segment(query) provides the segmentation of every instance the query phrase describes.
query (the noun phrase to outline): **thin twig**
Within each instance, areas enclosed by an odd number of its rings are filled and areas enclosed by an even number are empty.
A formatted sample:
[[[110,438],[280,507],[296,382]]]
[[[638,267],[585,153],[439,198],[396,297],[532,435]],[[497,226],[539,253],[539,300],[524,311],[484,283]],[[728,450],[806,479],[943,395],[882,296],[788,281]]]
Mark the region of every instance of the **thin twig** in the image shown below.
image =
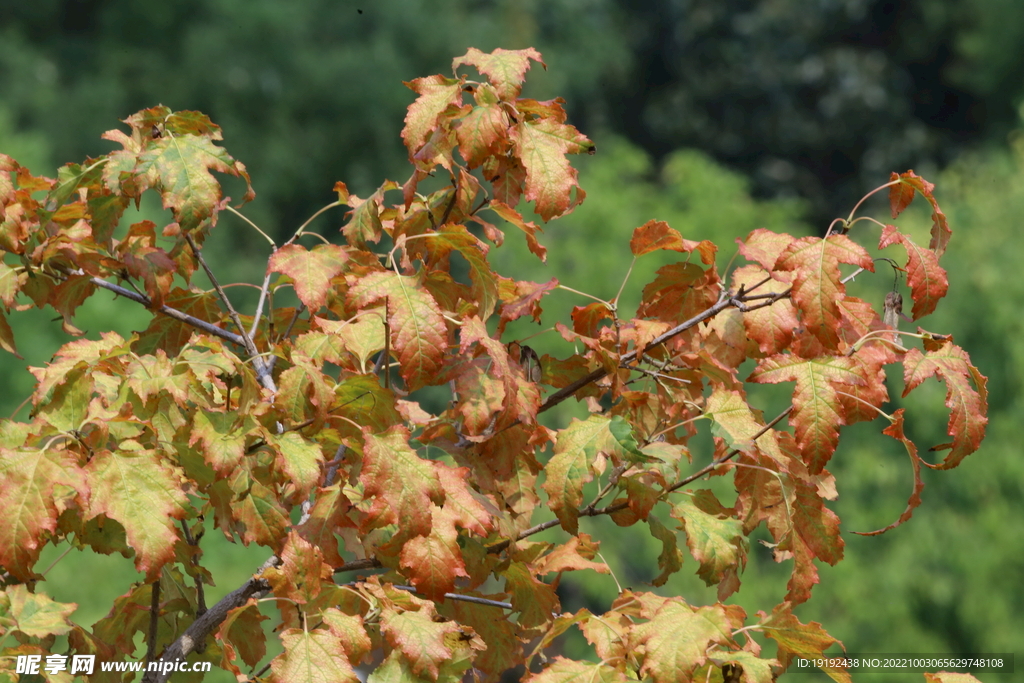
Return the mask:
[[[156,654],[156,641],[158,632],[160,605],[160,579],[159,575],[152,585],[151,590],[151,601],[149,631],[146,659],[147,664],[154,661]]]

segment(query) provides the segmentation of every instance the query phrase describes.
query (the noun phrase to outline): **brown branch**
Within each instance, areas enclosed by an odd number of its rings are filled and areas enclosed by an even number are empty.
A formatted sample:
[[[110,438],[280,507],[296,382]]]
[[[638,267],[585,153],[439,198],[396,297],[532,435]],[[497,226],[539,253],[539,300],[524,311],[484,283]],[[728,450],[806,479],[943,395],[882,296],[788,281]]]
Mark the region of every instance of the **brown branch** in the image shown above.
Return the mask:
[[[156,642],[158,631],[160,604],[160,579],[159,575],[152,585],[151,590],[151,597],[150,618],[148,638],[147,651],[145,660],[148,664],[154,660],[156,653]]]
[[[230,611],[245,604],[251,597],[256,597],[272,588],[267,580],[253,576],[241,587],[230,593],[193,622],[191,626],[173,643],[165,651],[158,661],[165,662],[184,660],[188,655],[197,650],[205,640],[227,617]],[[148,671],[142,679],[143,683],[165,683],[172,672]],[[275,555],[263,565],[260,570],[273,566],[278,566],[282,561]]]

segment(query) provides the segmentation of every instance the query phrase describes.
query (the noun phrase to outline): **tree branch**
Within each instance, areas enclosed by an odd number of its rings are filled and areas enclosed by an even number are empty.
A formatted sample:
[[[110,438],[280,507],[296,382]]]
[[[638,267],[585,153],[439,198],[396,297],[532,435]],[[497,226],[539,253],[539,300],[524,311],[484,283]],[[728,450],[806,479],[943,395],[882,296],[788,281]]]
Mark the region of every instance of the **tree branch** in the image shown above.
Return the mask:
[[[226,618],[230,611],[245,604],[250,598],[258,596],[272,588],[267,580],[253,576],[246,584],[227,595],[196,620],[179,638],[166,649],[158,661],[164,662],[181,661],[202,645],[205,640]],[[170,676],[171,672],[148,671],[142,679],[143,683],[164,683]],[[259,570],[280,565],[281,560],[274,555]]]

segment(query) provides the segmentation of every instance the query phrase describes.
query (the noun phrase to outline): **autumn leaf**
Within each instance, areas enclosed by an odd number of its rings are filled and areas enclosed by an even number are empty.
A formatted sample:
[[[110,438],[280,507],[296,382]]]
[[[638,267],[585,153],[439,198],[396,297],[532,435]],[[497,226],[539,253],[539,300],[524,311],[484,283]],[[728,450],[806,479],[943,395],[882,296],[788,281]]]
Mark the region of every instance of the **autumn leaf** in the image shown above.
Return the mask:
[[[409,106],[402,135],[411,159],[427,141],[433,131],[437,129],[439,117],[447,108],[461,102],[461,80],[448,78],[437,75],[406,81],[405,85],[418,94],[416,101]]]
[[[765,635],[775,641],[779,647],[778,658],[784,670],[788,667],[794,656],[798,655],[811,659],[821,658],[825,651],[834,645],[842,643],[828,634],[818,622],[801,623],[792,612],[792,605],[784,602],[774,608],[770,616],[760,612]],[[822,670],[838,683],[852,683],[849,673],[843,669],[825,667]]]
[[[422,286],[421,277],[405,276],[390,272],[377,272],[359,279],[349,292],[349,296],[354,305],[364,307],[382,299],[386,301],[389,323],[392,329],[394,349],[398,352],[402,376],[412,390],[434,383],[437,377],[447,345],[447,329],[439,306],[428,290]]]
[[[577,681],[591,683],[625,683],[630,680],[623,671],[608,664],[571,660],[561,656],[556,656],[548,666],[542,671],[523,679],[524,683],[563,683]]]
[[[853,264],[872,272],[874,268],[872,260],[864,249],[843,235],[832,235],[826,238],[805,237],[789,245],[779,258],[776,265],[779,270],[794,272],[792,299],[808,329],[829,349],[838,349],[839,338],[836,332],[840,318],[837,301],[845,291],[840,281],[839,263]]]
[[[724,600],[727,595],[738,588],[738,576],[746,565],[747,555],[747,544],[740,521],[721,512],[713,515],[689,498],[685,498],[672,508],[672,516],[680,521],[686,533],[686,542],[691,554],[700,564],[698,574],[708,586],[718,584],[730,577],[734,580],[726,595],[719,594],[719,599]]]
[[[359,679],[349,662],[341,642],[333,632],[323,629],[315,629],[311,631],[300,629],[288,629],[279,636],[285,651],[271,662],[274,681],[278,683],[320,683],[324,681],[335,681],[345,683],[359,683]]]
[[[420,458],[408,445],[409,432],[401,425],[396,425],[383,434],[374,434],[364,427],[363,434],[365,442],[364,460],[360,478],[364,488],[364,498],[373,501],[373,508],[378,514],[385,513],[386,523],[398,523],[402,531],[411,536],[428,536],[432,529],[431,503],[443,504],[444,494],[436,473],[429,462]]]
[[[298,244],[287,244],[273,253],[268,262],[267,273],[276,272],[284,274],[292,279],[298,298],[311,312],[315,312],[323,306],[329,289],[330,280],[341,273],[345,268],[348,257],[344,249],[336,245],[317,245],[311,251]]]
[[[714,263],[714,258],[718,248],[709,241],[705,240],[698,242],[683,239],[680,233],[668,226],[667,222],[656,220],[651,220],[635,229],[629,245],[634,256],[640,256],[658,250],[668,250],[687,253],[698,251],[702,261],[707,265]]]
[[[892,173],[890,177],[890,182],[899,181],[891,186],[889,193],[892,215],[894,219],[910,204],[917,191],[931,204],[933,225],[931,231],[931,239],[929,247],[938,257],[943,254],[951,237],[951,233],[946,216],[941,210],[933,194],[934,185],[920,177],[912,169],[902,174]]]
[[[65,635],[73,628],[69,618],[79,605],[73,603],[62,603],[54,601],[49,596],[32,592],[24,585],[12,585],[5,588],[4,594],[9,604],[3,616],[9,627],[5,631],[15,630],[31,638],[45,638],[52,635]]]
[[[984,436],[987,423],[987,381],[971,363],[968,354],[959,347],[947,341],[936,350],[929,350],[923,354],[917,349],[911,349],[904,359],[904,397],[929,377],[936,377],[946,384],[946,406],[951,410],[947,431],[953,439],[953,443],[935,447],[931,450],[951,450],[940,465],[928,465],[936,469],[950,469],[957,466],[964,458],[978,449]]]
[[[593,143],[572,126],[549,119],[541,119],[537,121],[522,121],[511,129],[511,139],[526,171],[525,197],[529,201],[535,201],[535,211],[545,222],[566,214],[583,201],[585,194],[577,182],[577,172],[566,159],[566,154],[592,153]],[[571,195],[575,188],[575,196]]]
[[[640,637],[646,648],[646,655],[640,672],[650,676],[655,683],[675,683],[706,662],[708,648],[714,645],[727,646],[731,641],[731,619],[720,605],[695,609],[686,604],[681,598],[668,599],[651,617],[650,621],[640,629]]]
[[[911,295],[914,301],[912,318],[916,320],[933,312],[939,299],[945,296],[948,289],[948,281],[946,272],[938,263],[938,256],[934,250],[920,248],[906,235],[900,232],[895,226],[887,225],[883,228],[879,243],[879,250],[897,242],[904,247],[909,258],[906,265],[907,275],[907,282],[911,289]]]
[[[452,658],[452,652],[446,644],[445,634],[458,633],[458,626],[453,622],[437,622],[432,617],[432,609],[424,608],[418,611],[399,611],[392,609],[383,609],[381,616],[381,631],[392,646],[398,650],[409,663],[414,674],[419,675],[425,674],[433,680],[437,679],[441,663]]]
[[[222,194],[220,184],[209,171],[213,170],[248,179],[243,166],[237,163],[223,148],[216,146],[208,136],[186,134],[177,136],[167,136],[150,142],[140,154],[134,172],[137,177],[149,175],[155,178],[160,188],[164,208],[170,209],[183,230],[194,230],[207,220],[215,221]]]
[[[480,166],[489,157],[498,153],[509,144],[508,119],[499,105],[491,103],[476,106],[468,113],[455,121],[455,133],[458,141],[460,153],[470,169]]]
[[[184,518],[188,500],[181,488],[181,472],[167,461],[159,458],[156,451],[142,449],[132,450],[130,444],[122,443],[117,452],[106,450],[96,453],[85,468],[88,481],[92,488],[88,514],[89,518],[102,514],[121,523],[125,530],[129,543],[136,552],[136,567],[152,581],[161,567],[173,558],[173,546],[178,537],[175,520]]]
[[[592,480],[596,459],[600,453],[619,453],[621,447],[609,429],[609,419],[604,417],[593,415],[585,421],[574,420],[568,427],[560,431],[554,450],[554,455],[545,468],[547,478],[543,486],[549,497],[549,506],[567,532],[574,535],[578,534],[578,510],[583,498],[583,485]]]
[[[874,376],[866,377],[860,374],[864,368],[849,357],[840,356],[805,359],[796,356],[782,354],[763,359],[748,379],[760,383],[796,382],[793,398],[793,411],[789,420],[795,427],[797,443],[810,473],[815,474],[822,470],[834,452],[838,441],[838,428],[845,423],[835,383],[862,386],[877,380]]]

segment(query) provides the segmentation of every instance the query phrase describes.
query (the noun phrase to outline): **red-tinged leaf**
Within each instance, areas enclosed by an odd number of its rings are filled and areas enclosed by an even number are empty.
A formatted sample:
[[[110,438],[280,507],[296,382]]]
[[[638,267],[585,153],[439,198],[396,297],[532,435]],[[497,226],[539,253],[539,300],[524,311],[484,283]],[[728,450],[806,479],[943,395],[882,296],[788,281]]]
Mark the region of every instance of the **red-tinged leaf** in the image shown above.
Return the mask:
[[[453,622],[439,622],[432,619],[433,607],[414,611],[401,612],[388,608],[383,610],[380,621],[381,631],[393,647],[400,651],[409,663],[414,674],[419,675],[425,674],[435,681],[438,677],[440,664],[452,658],[453,653],[446,644],[446,635],[450,633],[458,634],[460,628]]]
[[[351,664],[356,667],[373,646],[366,630],[363,620],[360,616],[347,614],[336,608],[331,607],[321,611],[321,617],[329,630],[339,638]]]
[[[275,595],[286,597],[301,604],[309,603],[320,594],[322,586],[332,578],[333,569],[323,561],[323,556],[320,550],[293,531],[287,534],[283,549],[279,555],[282,562],[277,568],[269,568],[264,571],[264,577],[271,572],[275,572],[287,581],[280,585],[275,585]],[[272,584],[276,583],[274,579],[270,579]]]
[[[297,533],[323,552],[324,561],[335,567],[341,567],[345,562],[338,552],[338,542],[337,529],[353,526],[353,522],[346,515],[352,507],[351,502],[342,492],[340,486],[335,485],[330,487],[317,489],[314,503],[305,522],[295,528]]]
[[[796,240],[791,235],[776,233],[764,228],[759,228],[752,231],[745,240],[737,240],[739,251],[746,259],[759,264],[767,271],[773,271],[778,259],[790,246]]]
[[[440,75],[414,79],[404,84],[418,94],[416,101],[408,107],[402,137],[409,152],[410,160],[420,150],[437,128],[442,113],[450,106],[458,105],[462,99],[462,80],[446,78]]]
[[[487,206],[502,218],[520,229],[525,235],[530,251],[540,258],[542,261],[546,261],[546,248],[537,241],[536,233],[544,231],[533,222],[524,220],[519,212],[510,206],[498,201],[493,201]]]
[[[684,253],[690,253],[696,250],[700,254],[702,262],[710,266],[713,262],[718,248],[707,239],[699,242],[683,239],[680,233],[668,226],[667,222],[656,220],[651,220],[635,229],[630,242],[630,247],[634,256],[640,256],[658,250],[669,250]]]
[[[454,592],[456,576],[469,578],[458,542],[453,516],[449,510],[433,506],[431,513],[433,527],[428,535],[415,537],[406,541],[402,545],[400,556],[400,566],[405,570],[413,586],[428,599],[435,601],[443,601],[445,593]]]
[[[567,542],[556,547],[548,554],[542,557],[534,567],[537,574],[542,575],[554,572],[585,570],[589,569],[604,574],[610,574],[610,569],[603,561],[597,562],[593,560],[601,543],[593,541],[588,534],[581,534],[577,537],[573,537]]]
[[[943,254],[951,236],[951,232],[946,216],[941,210],[933,195],[934,185],[920,177],[912,169],[902,174],[892,173],[890,177],[890,182],[899,181],[897,185],[890,187],[890,200],[893,218],[897,217],[912,201],[915,191],[920,193],[931,205],[933,223],[929,248],[934,251],[937,257]]]
[[[658,565],[661,570],[660,574],[652,580],[652,586],[663,586],[671,575],[681,570],[684,559],[683,554],[678,548],[676,533],[669,529],[653,515],[649,515],[646,520],[650,529],[652,536],[662,543],[662,551],[658,558]]]
[[[569,426],[560,431],[554,450],[554,455],[545,468],[546,478],[543,487],[549,498],[549,507],[559,520],[563,529],[574,535],[578,534],[578,510],[583,500],[583,485],[592,480],[595,469],[595,462],[601,453],[620,453],[622,448],[609,429],[609,418],[593,415],[585,421],[574,420]]]
[[[540,323],[542,310],[540,306],[540,300],[552,291],[558,288],[559,282],[555,277],[546,283],[537,283],[525,281],[514,282],[509,280],[502,280],[500,292],[503,303],[500,310],[501,319],[498,326],[498,336],[502,334],[507,323],[529,314],[535,322]]]
[[[841,283],[840,263],[852,264],[874,272],[873,261],[864,249],[843,235],[832,235],[827,238],[805,237],[791,244],[782,254],[775,265],[779,270],[794,271],[792,299],[808,329],[829,349],[838,349],[839,338],[836,330],[839,324],[839,311],[837,303],[846,290]]]
[[[918,349],[911,349],[904,359],[904,397],[925,380],[934,376],[946,384],[946,406],[951,410],[947,432],[954,439],[951,444],[932,449],[951,448],[943,462],[938,465],[925,464],[935,469],[950,469],[957,466],[963,458],[977,450],[984,437],[987,423],[987,379],[971,363],[968,354],[959,347],[946,341],[936,350],[926,351],[923,355]]]
[[[308,440],[295,430],[281,434],[267,434],[266,440],[278,454],[275,463],[290,483],[294,485],[300,498],[305,499],[319,481],[323,459],[322,452],[317,442]]]
[[[74,453],[57,449],[35,450],[18,450],[3,448],[0,452],[0,509],[4,510],[4,522],[0,527],[0,565],[25,582],[33,577],[32,567],[37,559],[47,536],[55,531],[57,519],[60,513],[59,500],[55,494],[55,487],[72,487],[78,490],[82,498],[86,499],[90,493]]]
[[[772,355],[780,352],[791,345],[794,331],[799,325],[795,308],[789,298],[780,298],[771,305],[744,312],[743,320],[747,336],[756,342],[761,353],[765,355]],[[770,277],[767,271],[757,265],[746,265],[733,272],[733,287],[738,290],[742,285],[747,292],[753,287],[758,286],[751,293],[756,295],[767,294],[781,294],[789,289],[789,284]]]
[[[262,623],[269,618],[261,613],[255,599],[250,599],[247,603],[231,610],[216,632],[216,639],[223,649],[221,666],[237,676],[243,675],[241,669],[232,662],[237,655],[249,667],[255,667],[266,655],[266,639]]]
[[[360,278],[348,293],[353,304],[361,308],[381,300],[386,300],[389,323],[392,329],[392,343],[398,354],[402,375],[411,391],[436,382],[440,370],[444,353],[447,347],[447,329],[441,311],[432,295],[422,284],[422,278],[399,275],[393,272],[378,272]]]
[[[181,404],[186,402],[188,394],[188,375],[181,373],[170,360],[162,349],[158,349],[155,356],[135,356],[127,366],[127,384],[139,397],[144,403],[151,397],[165,391],[175,401]]]
[[[558,598],[551,586],[536,579],[529,567],[524,562],[512,562],[501,574],[506,580],[505,591],[509,594],[513,610],[519,612],[518,622],[523,629],[529,629],[549,623],[560,607]]]
[[[17,270],[8,266],[0,261],[0,302],[9,309],[14,306],[16,296],[22,285],[28,276],[27,272]]]
[[[4,595],[8,602],[3,616],[6,633],[15,630],[31,638],[45,638],[52,635],[65,635],[73,628],[69,619],[71,614],[77,609],[78,605],[74,603],[59,603],[44,594],[30,592],[26,585],[12,585],[5,588]]]
[[[276,493],[254,480],[244,471],[237,471],[235,479],[231,482],[232,488],[237,492],[238,498],[230,502],[230,515],[241,524],[242,528],[239,533],[245,545],[254,542],[263,547],[278,549],[291,522]]]
[[[709,587],[729,580],[726,595],[718,594],[722,601],[738,588],[738,577],[745,567],[747,558],[747,543],[740,521],[723,513],[712,514],[695,504],[693,500],[686,498],[672,508],[672,516],[680,521],[686,533],[686,542],[691,554],[700,564],[698,574]]]
[[[525,198],[535,202],[535,211],[545,221],[567,214],[584,200],[585,194],[577,183],[577,170],[570,165],[566,154],[593,153],[593,143],[572,126],[556,122],[550,119],[541,119],[537,121],[523,121],[511,129],[511,139],[526,171]]]
[[[324,305],[329,287],[330,280],[342,272],[348,260],[348,256],[344,249],[336,245],[317,245],[311,251],[298,244],[289,244],[274,252],[268,262],[268,272],[276,272],[284,274],[291,278],[300,301],[313,313]]]
[[[690,673],[706,662],[708,649],[715,645],[728,646],[731,642],[732,620],[721,605],[695,610],[680,599],[668,599],[652,616],[651,620],[640,629],[640,636],[646,648],[641,674],[650,675],[654,683],[672,683],[689,678]]]
[[[694,263],[679,262],[666,265],[658,270],[656,278],[644,287],[642,301],[637,313],[637,317],[651,317],[667,322],[682,322],[704,311],[714,303],[718,296],[717,275],[713,269],[706,270]]]
[[[255,430],[257,425],[251,418],[240,422],[236,415],[229,413],[208,411],[200,409],[195,412],[188,446],[194,445],[197,441],[201,443],[206,462],[221,475],[226,475],[238,465],[244,455],[247,436]]]
[[[941,671],[936,673],[924,672],[925,683],[982,683],[979,679],[968,673],[964,673]]]
[[[948,280],[946,272],[938,263],[938,256],[934,250],[921,248],[894,226],[886,225],[883,229],[879,244],[880,249],[899,242],[904,247],[908,256],[906,267],[908,284],[911,289],[911,295],[914,302],[912,318],[916,320],[933,312],[939,299],[946,295],[948,288]]]
[[[213,170],[248,179],[243,166],[235,161],[224,149],[215,145],[209,137],[196,135],[166,136],[150,142],[139,156],[134,172],[138,176],[156,177],[160,188],[164,208],[171,209],[176,222],[186,231],[197,229],[204,221],[211,220],[214,224],[222,196],[220,184],[209,171]]]
[[[486,537],[494,527],[493,514],[498,513],[491,505],[485,506],[478,497],[474,495],[467,482],[470,472],[469,468],[454,468],[435,461],[435,470],[445,494],[444,511],[455,524],[473,533]]]
[[[458,141],[460,153],[470,169],[480,166],[487,157],[498,154],[509,144],[508,130],[509,122],[500,106],[492,103],[474,107],[468,114],[455,121],[455,133]]]
[[[443,504],[444,494],[435,470],[429,461],[421,459],[408,445],[409,434],[403,426],[397,425],[382,434],[373,434],[365,427],[363,432],[365,441],[362,472],[359,479],[363,483],[365,500],[373,499],[373,509],[378,515],[386,510],[385,523],[398,523],[401,531],[411,536],[425,536],[430,534],[432,529],[431,503]]]
[[[760,612],[765,635],[778,643],[779,653],[777,657],[784,669],[788,667],[794,656],[798,655],[812,659],[821,658],[826,650],[836,644],[843,646],[841,642],[829,635],[817,622],[802,623],[792,614],[792,604],[784,602],[776,606],[770,616]],[[822,670],[838,683],[853,683],[847,670],[834,668],[822,668]]]
[[[893,423],[882,432],[901,442],[905,447],[910,458],[913,472],[913,489],[905,510],[896,521],[883,528],[870,532],[852,532],[867,536],[879,535],[900,525],[910,519],[914,509],[922,503],[921,494],[925,485],[920,476],[921,468],[921,460],[918,454],[915,444],[906,437],[903,430],[903,417],[904,409],[900,408],[893,414]]]
[[[755,448],[754,438],[765,428],[756,417],[740,392],[716,387],[707,401],[704,415],[712,420],[712,433],[725,441],[728,448],[748,452]]]
[[[490,675],[495,679],[505,672],[522,662],[522,645],[517,636],[515,625],[504,614],[490,606],[452,600],[438,607],[440,611],[458,623],[472,628],[487,644],[487,649],[477,655],[473,663],[474,667]],[[485,596],[480,597],[502,600],[502,596]]]
[[[572,660],[557,655],[550,665],[540,672],[523,679],[524,683],[625,683],[630,680],[625,673],[609,664]]]
[[[526,72],[530,67],[530,60],[536,61],[546,68],[539,52],[532,48],[520,50],[508,50],[499,48],[490,53],[484,53],[475,48],[470,48],[465,55],[455,58],[452,67],[455,72],[461,64],[474,66],[480,73],[486,76],[496,92],[504,100],[513,101],[520,93]]]
[[[3,311],[0,311],[0,347],[20,359],[23,357],[18,353],[15,343],[13,331],[9,324]]]
[[[128,444],[122,443],[121,450],[114,452],[104,450],[96,453],[85,468],[88,481],[92,489],[88,518],[102,514],[121,523],[125,530],[129,543],[136,552],[136,568],[147,575],[148,580],[154,580],[162,566],[172,560],[178,535],[174,521],[185,518],[188,499],[182,489],[182,474],[165,459],[159,458],[157,452],[148,450],[127,450]]]
[[[825,357],[809,359],[782,354],[763,359],[748,380],[763,383],[796,382],[793,400],[794,409],[789,422],[795,426],[797,443],[810,473],[815,474],[821,471],[834,452],[838,441],[838,429],[845,421],[834,384],[838,382],[847,385],[863,386],[876,380],[875,376],[864,377],[864,367],[846,356]]]
[[[499,297],[497,276],[488,263],[486,257],[489,247],[474,236],[462,225],[448,224],[431,234],[431,238],[425,241],[431,260],[431,266],[435,266],[438,260],[442,260],[445,266],[449,265],[447,261],[452,251],[456,251],[468,262],[473,302],[477,305],[479,318],[487,320],[494,311]]]
[[[175,355],[182,349],[196,331],[194,327],[169,316],[155,316],[146,330],[139,333],[139,338],[132,347],[136,354],[154,354],[158,348],[163,350],[170,355]],[[199,319],[216,324],[220,322],[223,315],[216,293],[185,290],[181,288],[173,288],[163,303],[168,306]]]
[[[752,652],[741,650],[727,652],[713,653],[709,658],[709,662],[721,669],[728,665],[739,668],[744,683],[774,683],[777,679],[777,669],[779,662],[775,659],[762,659]]]
[[[360,680],[353,669],[339,639],[331,631],[320,629],[306,631],[298,629],[289,629],[281,634],[281,641],[285,651],[271,662],[274,683],[322,683],[326,681],[344,683],[359,683]]]

